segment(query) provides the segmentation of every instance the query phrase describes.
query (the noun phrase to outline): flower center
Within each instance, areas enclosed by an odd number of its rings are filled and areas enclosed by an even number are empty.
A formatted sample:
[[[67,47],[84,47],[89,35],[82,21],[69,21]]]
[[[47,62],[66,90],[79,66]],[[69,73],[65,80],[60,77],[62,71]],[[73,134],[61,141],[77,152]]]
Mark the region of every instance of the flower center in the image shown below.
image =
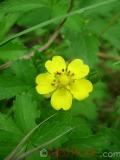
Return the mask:
[[[68,85],[70,81],[70,79],[66,74],[62,74],[58,77],[60,78],[58,79],[60,84],[64,86],[64,85]]]
[[[74,82],[75,78],[74,80],[74,76],[73,72],[72,75],[70,71],[66,71],[62,70],[62,72],[57,72],[55,76],[55,78],[51,84],[52,85],[56,87],[63,87],[68,88],[70,84]]]

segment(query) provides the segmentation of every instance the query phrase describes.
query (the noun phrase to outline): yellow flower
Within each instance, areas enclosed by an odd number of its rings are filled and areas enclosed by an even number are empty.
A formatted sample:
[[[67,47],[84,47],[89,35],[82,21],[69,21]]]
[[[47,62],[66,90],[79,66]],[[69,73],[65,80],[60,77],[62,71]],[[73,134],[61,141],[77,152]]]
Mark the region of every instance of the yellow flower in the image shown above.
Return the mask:
[[[88,75],[89,71],[89,66],[83,63],[84,62],[80,59],[76,59],[67,65],[65,62],[65,60],[60,56],[55,56],[51,59],[53,60],[48,60],[45,64],[45,66],[48,72],[40,74],[36,77],[36,82],[37,84],[36,89],[39,94],[47,94],[52,93],[51,96],[51,104],[54,109],[59,110],[61,109],[66,110],[70,109],[70,108],[72,105],[72,99],[74,98],[78,100],[82,100],[88,97],[90,92],[93,90],[93,86],[91,82],[88,80],[84,78],[84,77]]]

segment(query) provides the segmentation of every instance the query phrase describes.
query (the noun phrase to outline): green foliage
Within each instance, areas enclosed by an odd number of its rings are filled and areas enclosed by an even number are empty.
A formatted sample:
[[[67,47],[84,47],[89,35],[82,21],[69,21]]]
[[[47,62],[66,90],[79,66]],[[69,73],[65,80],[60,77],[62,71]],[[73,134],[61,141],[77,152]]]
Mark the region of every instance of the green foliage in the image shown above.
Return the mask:
[[[40,129],[38,129],[34,135],[32,140],[34,143],[36,145],[44,143],[48,141],[50,141],[50,139],[54,138],[58,135],[59,135],[64,131],[70,129],[72,125],[71,122],[71,114],[69,112],[65,113],[61,113],[63,112],[59,113],[54,117],[54,119],[49,120],[46,124],[40,127]],[[49,145],[52,147],[56,147],[56,146],[60,147],[62,143],[66,141],[67,140],[64,136],[64,139],[61,139],[57,141],[53,144]]]
[[[65,35],[68,40],[69,45],[71,52],[71,57],[79,57],[85,60],[90,66],[94,66],[97,62],[97,58],[98,48],[99,45],[97,37],[90,32],[85,29],[85,21],[82,20],[80,16],[76,16],[78,17],[73,17],[68,20],[65,26],[64,30]],[[77,42],[76,40],[77,38]]]
[[[19,129],[16,124],[12,119],[5,115],[1,113],[0,116],[0,157],[1,159],[8,154],[9,154],[10,150],[11,152],[20,140],[22,137],[22,133]]]
[[[72,138],[70,142],[69,141],[69,145],[70,147],[75,146],[76,148],[83,149],[81,148],[90,149],[92,147],[94,148],[95,146],[95,149],[99,149],[97,153],[101,153],[101,150],[103,150],[107,148],[108,148],[110,141],[109,142],[110,138],[108,132],[108,130],[107,132],[104,128],[104,130],[100,131],[98,134],[90,136],[86,136],[81,138],[82,137],[76,137]]]
[[[15,121],[17,125],[22,131],[26,133],[30,131],[30,130],[36,126],[35,120],[38,116],[39,118],[39,112],[37,110],[37,105],[36,101],[33,101],[31,95],[27,93],[28,94],[23,93],[25,94],[19,95],[17,96],[15,101],[14,104],[15,120]]]
[[[73,112],[76,116],[77,113],[77,115],[81,115],[84,116],[90,120],[92,120],[96,119],[97,115],[96,106],[92,101],[88,99],[88,100],[83,101],[80,103],[77,101],[75,101],[73,105],[74,109],[73,107]]]
[[[22,0],[18,1],[14,0],[7,0],[4,2],[2,2],[0,9],[1,7],[1,12],[6,13],[17,12],[22,11],[20,12],[25,12],[36,8],[40,8],[44,6],[45,5],[41,2],[43,1],[34,0],[36,1],[30,0],[29,2],[26,0]]]
[[[36,127],[36,119],[40,116],[39,111],[37,107],[37,104],[35,100],[33,102],[33,98],[31,94],[27,93],[27,94],[18,95],[16,98],[16,99],[13,106],[13,111],[15,115],[13,118],[12,120],[12,118],[2,114],[0,116],[0,131],[1,129],[0,138],[0,145],[2,145],[5,147],[0,148],[0,150],[2,153],[1,157],[3,157],[11,151],[18,143],[22,138],[22,137],[26,136],[26,134],[30,133],[32,129]],[[35,132],[35,134],[33,131],[33,136],[29,142],[26,148],[28,150],[32,148],[41,144],[43,144],[55,138],[64,132],[71,128],[71,123],[70,114],[68,113],[60,113],[56,115],[54,119],[53,119],[48,122],[44,122]],[[55,143],[52,145],[50,146],[55,147],[56,145],[60,146],[59,145],[67,140],[68,139],[64,137],[64,138],[61,142],[60,140]],[[56,130],[56,132],[54,132],[52,131]],[[34,155],[37,156],[37,153]],[[10,147],[9,145],[10,143]],[[7,145],[7,149],[6,147]]]
[[[115,107],[117,108],[117,112],[120,116],[120,96],[118,96],[116,102]]]
[[[15,96],[15,95],[20,93],[24,91],[29,89],[29,86],[24,84],[24,81],[19,80],[17,77],[12,74],[3,74],[2,76],[1,74],[0,81],[0,99],[10,98]]]
[[[30,90],[30,88],[34,87],[34,80],[36,73],[36,71],[32,63],[32,61],[18,61],[14,63],[12,64],[14,65],[12,65],[10,70],[7,72],[3,73],[0,77],[0,99],[11,98],[18,94],[23,92],[26,91]]]
[[[62,20],[60,19],[67,17],[65,18],[76,15],[77,14],[81,14],[88,10],[91,10],[95,8],[103,5],[108,3],[108,4],[114,1],[118,1],[116,0],[110,0],[108,1],[103,2],[93,5],[89,5],[91,6],[87,7],[73,11],[73,12],[70,13],[72,14],[67,13],[69,14],[65,14],[61,16],[59,16],[57,17],[44,22],[36,25],[25,30],[17,34],[7,38],[2,42],[1,41],[0,45],[3,45],[8,42],[11,41],[11,40],[23,35],[33,31],[39,28],[44,27],[58,20]]]
[[[4,159],[14,151],[16,157],[13,156],[10,160],[17,160],[18,157],[27,153],[34,149],[34,151],[30,156],[26,156],[23,160],[66,160],[66,157],[55,157],[56,153],[50,156],[44,157],[40,157],[40,149],[46,149],[49,153],[49,145],[54,151],[55,147],[69,150],[71,151],[73,146],[77,149],[84,149],[88,150],[92,147],[98,148],[97,154],[100,157],[89,157],[90,160],[99,160],[104,152],[119,152],[120,144],[119,138],[120,132],[120,74],[120,69],[119,65],[120,59],[120,10],[120,0],[73,0],[74,2],[71,6],[71,12],[67,14],[68,6],[71,1],[57,0],[1,0],[0,3],[0,160]],[[38,74],[46,72],[45,65],[45,61],[55,55],[60,55],[64,57],[67,62],[77,58],[85,60],[83,61],[90,66],[90,72],[86,79],[90,80],[93,84],[93,90],[89,97],[81,101],[73,100],[72,108],[68,111],[61,110],[57,111],[52,108],[50,102],[50,95],[38,95],[35,89],[36,86],[35,79]],[[60,32],[57,37],[53,40],[51,45],[47,46],[42,52],[38,50],[45,45],[56,29]],[[86,157],[77,157],[71,153],[67,159],[83,160],[88,158]],[[101,157],[103,159],[119,160],[119,157]],[[59,26],[60,23],[65,17],[67,20]],[[39,150],[35,149],[40,146]]]
[[[109,31],[103,34],[105,35],[103,35],[105,40],[109,41],[111,44],[112,45],[116,47],[118,49],[120,49],[120,44],[119,46],[120,38],[119,30],[120,26],[120,21],[117,22],[119,23],[116,23],[113,27],[108,30]]]
[[[3,15],[0,13],[2,15],[0,19],[0,31],[1,29],[0,36],[0,40],[1,42],[4,38],[6,34],[7,33],[8,33],[11,28],[15,23],[18,18],[18,15],[20,14],[15,14],[13,13],[5,15],[3,13]]]
[[[45,21],[50,19],[50,16],[51,12],[49,8],[44,8],[46,7],[40,9],[36,9],[32,10],[32,13],[31,11],[26,13],[21,16],[21,19],[18,20],[18,24],[21,25],[29,27],[33,26],[39,23],[41,23]],[[35,17],[37,18],[34,18]]]
[[[25,47],[24,46],[21,41],[15,41],[17,42],[12,42],[8,43],[5,45],[1,47],[0,48],[0,59],[4,61],[11,60],[15,60],[22,56],[26,53],[27,53],[27,48]]]

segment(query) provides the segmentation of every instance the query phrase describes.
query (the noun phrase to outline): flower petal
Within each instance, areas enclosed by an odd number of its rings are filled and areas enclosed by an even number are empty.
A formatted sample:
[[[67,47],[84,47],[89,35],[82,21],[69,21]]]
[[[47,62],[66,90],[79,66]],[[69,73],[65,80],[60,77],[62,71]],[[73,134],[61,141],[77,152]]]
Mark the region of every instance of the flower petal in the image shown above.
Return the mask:
[[[57,89],[53,94],[51,98],[51,105],[52,105],[54,109],[59,110],[62,108],[63,110],[67,110],[70,109],[71,105],[72,107],[72,94],[66,89],[60,88],[62,89]]]
[[[87,74],[88,76],[89,70],[89,66],[83,63],[84,62],[80,59],[76,59],[74,60],[68,65],[68,69],[66,70],[70,71],[70,72],[75,74],[75,78],[77,79],[84,78]]]
[[[53,91],[54,89],[55,91],[55,86],[52,85],[52,83],[54,79],[54,78],[51,74],[47,73],[41,73],[43,74],[39,74],[36,78],[36,82],[37,84],[36,89],[39,94],[47,94]]]
[[[66,64],[64,59],[60,56],[55,56],[51,59],[53,60],[50,60],[46,61],[45,66],[49,73],[54,74],[57,72],[62,72],[63,68],[65,71],[66,67]]]
[[[82,100],[88,97],[89,96],[89,92],[92,92],[93,88],[93,87],[92,83],[88,80],[84,79],[79,79],[81,80],[77,80],[70,86],[70,90],[74,97],[75,98],[79,100]]]

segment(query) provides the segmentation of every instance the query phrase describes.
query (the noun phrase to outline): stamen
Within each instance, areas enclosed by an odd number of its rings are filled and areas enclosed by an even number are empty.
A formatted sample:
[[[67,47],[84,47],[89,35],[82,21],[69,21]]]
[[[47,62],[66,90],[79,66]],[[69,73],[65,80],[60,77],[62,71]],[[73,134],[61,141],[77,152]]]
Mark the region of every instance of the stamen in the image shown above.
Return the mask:
[[[74,83],[75,82],[75,78],[72,82]]]
[[[68,70],[67,75],[70,75],[70,71],[69,72]]]
[[[66,70],[62,69],[62,73],[63,72]]]
[[[70,75],[70,70],[68,72]]]
[[[56,73],[57,75],[61,75],[61,73],[59,72]]]

